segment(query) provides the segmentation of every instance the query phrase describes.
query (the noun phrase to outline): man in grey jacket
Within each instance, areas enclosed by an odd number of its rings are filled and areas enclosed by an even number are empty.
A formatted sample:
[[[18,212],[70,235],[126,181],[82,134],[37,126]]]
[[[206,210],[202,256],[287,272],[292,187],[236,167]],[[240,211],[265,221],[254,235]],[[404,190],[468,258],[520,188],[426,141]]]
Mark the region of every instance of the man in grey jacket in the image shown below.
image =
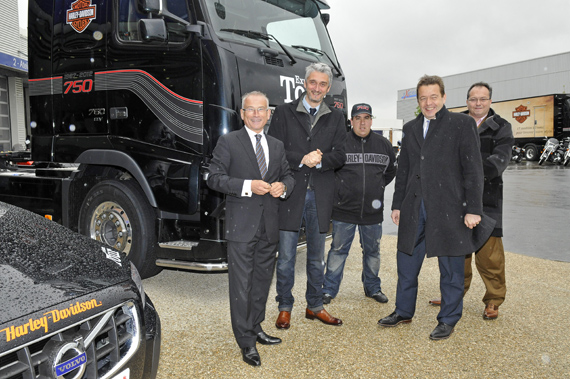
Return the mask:
[[[492,101],[492,87],[488,84],[481,81],[472,85],[467,92],[467,106],[468,110],[464,112],[473,118],[477,124],[481,145],[481,153],[483,161],[484,179],[483,208],[485,214],[496,221],[495,227],[491,235],[484,245],[475,254],[475,263],[478,271],[486,287],[486,291],[483,300],[485,307],[482,317],[487,320],[493,320],[497,318],[499,313],[499,306],[504,302],[506,293],[505,258],[502,237],[503,233],[502,228],[503,184],[502,175],[510,161],[514,139],[511,124],[494,112],[491,107]],[[464,293],[468,292],[473,274],[472,267],[472,254],[466,255]],[[441,299],[430,300],[431,305],[441,305]]]

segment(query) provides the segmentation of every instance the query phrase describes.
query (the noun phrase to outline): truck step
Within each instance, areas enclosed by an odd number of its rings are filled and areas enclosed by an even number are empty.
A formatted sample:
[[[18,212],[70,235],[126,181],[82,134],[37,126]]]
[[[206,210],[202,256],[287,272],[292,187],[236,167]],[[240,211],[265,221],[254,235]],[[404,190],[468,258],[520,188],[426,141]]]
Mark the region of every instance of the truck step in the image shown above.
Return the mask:
[[[162,248],[166,248],[184,250],[191,250],[193,247],[198,246],[198,242],[193,241],[181,240],[177,240],[179,241],[162,242],[158,245]]]
[[[156,259],[156,265],[162,267],[172,268],[197,271],[214,272],[227,271],[228,267],[227,263],[211,263],[193,262],[176,260],[166,259]]]

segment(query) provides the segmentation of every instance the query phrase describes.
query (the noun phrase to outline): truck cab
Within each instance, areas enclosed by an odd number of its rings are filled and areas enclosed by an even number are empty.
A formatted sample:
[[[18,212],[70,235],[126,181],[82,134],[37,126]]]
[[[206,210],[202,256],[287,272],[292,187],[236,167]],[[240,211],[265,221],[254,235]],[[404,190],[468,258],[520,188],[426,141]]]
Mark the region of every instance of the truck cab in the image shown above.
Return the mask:
[[[227,260],[223,236],[224,196],[206,188],[204,177],[214,147],[219,136],[242,127],[239,111],[243,94],[255,90],[267,93],[271,108],[292,101],[303,93],[304,69],[312,62],[323,62],[331,66],[335,77],[325,103],[346,113],[346,81],[326,28],[329,16],[319,11],[329,8],[325,0],[29,0],[29,68],[32,168],[0,183],[0,199],[50,217],[70,228],[102,241],[128,254],[144,278],[157,273],[162,266],[203,270],[224,270]]]

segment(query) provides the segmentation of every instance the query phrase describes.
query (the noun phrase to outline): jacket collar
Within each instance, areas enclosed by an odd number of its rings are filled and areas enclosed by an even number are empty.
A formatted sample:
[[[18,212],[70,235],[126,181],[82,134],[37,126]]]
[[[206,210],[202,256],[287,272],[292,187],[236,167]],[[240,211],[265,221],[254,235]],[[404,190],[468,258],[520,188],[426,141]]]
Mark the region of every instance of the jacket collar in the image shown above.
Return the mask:
[[[497,114],[495,112],[491,107],[487,116],[485,120],[481,123],[477,129],[479,134],[483,132],[488,129],[492,129],[494,131],[498,130],[500,126],[498,124],[495,119]],[[461,112],[468,115],[469,115],[468,109],[467,111]]]

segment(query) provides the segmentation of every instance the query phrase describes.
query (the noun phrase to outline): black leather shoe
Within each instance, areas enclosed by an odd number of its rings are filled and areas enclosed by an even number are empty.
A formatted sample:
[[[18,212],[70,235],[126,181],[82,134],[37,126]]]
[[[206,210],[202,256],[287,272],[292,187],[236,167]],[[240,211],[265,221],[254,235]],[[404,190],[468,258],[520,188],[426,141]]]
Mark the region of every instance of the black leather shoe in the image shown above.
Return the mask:
[[[378,321],[379,326],[389,327],[393,327],[399,325],[397,324],[406,323],[411,323],[412,319],[407,319],[401,316],[397,313],[394,311],[392,314]]]
[[[253,347],[246,347],[241,349],[242,351],[243,361],[253,366],[260,366],[261,364],[260,357],[258,352],[255,346]]]
[[[387,303],[388,301],[388,299],[386,295],[381,292],[383,291],[380,291],[368,297],[374,298],[373,299],[380,303]]]
[[[322,300],[323,304],[330,304],[330,303],[333,298],[332,296],[326,293],[324,293],[322,297]]]
[[[264,345],[273,345],[281,343],[283,341],[279,338],[270,336],[263,331],[262,331],[257,334],[257,342]]]
[[[446,324],[442,322],[439,322],[437,326],[432,332],[430,335],[430,339],[433,340],[440,340],[449,338],[450,336],[453,332],[454,331],[454,327],[450,325]]]

